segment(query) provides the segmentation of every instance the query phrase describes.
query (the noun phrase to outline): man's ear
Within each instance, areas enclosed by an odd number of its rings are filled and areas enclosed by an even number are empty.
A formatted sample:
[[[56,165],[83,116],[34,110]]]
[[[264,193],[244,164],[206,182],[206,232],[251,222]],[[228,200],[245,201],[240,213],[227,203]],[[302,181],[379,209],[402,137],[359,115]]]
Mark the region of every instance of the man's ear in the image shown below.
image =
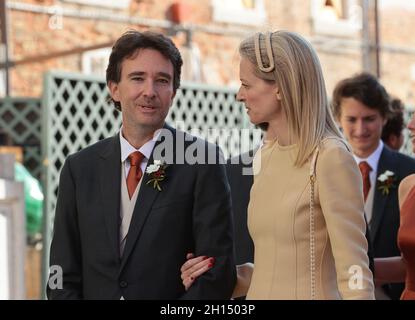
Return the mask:
[[[109,81],[108,84],[108,88],[111,96],[114,101],[119,102],[120,102],[118,83],[112,82],[114,81]]]

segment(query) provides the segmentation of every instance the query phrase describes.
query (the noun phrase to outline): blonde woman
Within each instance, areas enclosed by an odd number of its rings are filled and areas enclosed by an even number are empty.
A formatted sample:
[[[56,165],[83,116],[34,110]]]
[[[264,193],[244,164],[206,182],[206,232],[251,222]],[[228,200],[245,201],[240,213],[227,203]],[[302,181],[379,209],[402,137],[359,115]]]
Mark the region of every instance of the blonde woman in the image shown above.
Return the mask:
[[[267,140],[254,159],[254,183],[251,190],[248,211],[248,227],[255,246],[255,265],[237,266],[238,280],[233,296],[247,295],[247,299],[374,299],[373,277],[368,267],[367,244],[365,237],[364,207],[361,175],[350,151],[335,123],[329,107],[325,85],[319,60],[314,50],[308,42],[298,34],[284,31],[269,33],[259,33],[243,41],[240,45],[240,74],[241,86],[237,95],[238,100],[244,102],[251,122],[255,124],[268,123]],[[181,270],[183,283],[187,289],[200,277],[207,276],[214,267],[214,258],[189,256]]]

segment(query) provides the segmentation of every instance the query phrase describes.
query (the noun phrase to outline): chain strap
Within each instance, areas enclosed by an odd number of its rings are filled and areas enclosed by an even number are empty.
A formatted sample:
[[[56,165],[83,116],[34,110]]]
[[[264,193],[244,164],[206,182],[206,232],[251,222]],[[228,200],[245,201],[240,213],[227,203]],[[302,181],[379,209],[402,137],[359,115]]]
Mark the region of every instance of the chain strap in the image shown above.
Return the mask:
[[[310,197],[309,206],[310,204],[309,211],[310,215],[309,219],[310,245],[310,286],[311,300],[315,300],[316,291],[315,260],[315,232],[314,209],[314,200],[315,196],[314,189],[316,177],[315,171],[315,167],[318,153],[319,152],[318,147],[313,155],[310,168]]]

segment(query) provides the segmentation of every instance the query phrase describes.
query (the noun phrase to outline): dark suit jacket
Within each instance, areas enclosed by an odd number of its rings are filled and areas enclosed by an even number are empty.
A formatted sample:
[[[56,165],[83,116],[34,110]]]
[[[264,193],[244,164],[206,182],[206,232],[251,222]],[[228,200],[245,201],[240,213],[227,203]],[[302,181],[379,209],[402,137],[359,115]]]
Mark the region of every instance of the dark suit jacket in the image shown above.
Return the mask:
[[[235,260],[237,265],[249,262],[254,263],[254,246],[247,227],[247,212],[250,196],[250,192],[253,182],[253,175],[243,175],[242,170],[245,168],[250,170],[252,167],[252,159],[244,164],[243,160],[249,158],[250,154],[246,153],[228,160],[226,167],[227,174],[231,188],[232,206],[234,229]]]
[[[400,214],[398,196],[398,187],[401,180],[410,174],[415,173],[415,160],[403,154],[393,151],[385,145],[379,160],[377,175],[381,175],[387,170],[392,171],[395,175],[395,182],[388,195],[384,195],[379,188],[379,181],[377,180],[373,203],[372,218],[370,224],[371,235],[375,258],[382,257],[400,256],[400,251],[397,242],[397,236],[400,223]],[[394,299],[399,299],[401,293],[403,289],[403,285],[393,285],[384,287],[387,294]]]
[[[247,212],[250,195],[250,190],[253,183],[253,175],[242,175],[242,168],[252,168],[252,163],[253,157],[251,156],[256,150],[254,151],[250,151],[250,154],[246,153],[227,161],[227,172],[229,181],[231,188],[232,202],[234,225],[235,253],[236,264],[242,264],[246,262],[254,262],[254,245],[249,233],[247,225]],[[373,251],[369,229],[367,226],[366,231],[366,238],[368,242],[368,248],[369,266],[373,274],[374,271],[374,266]]]
[[[144,174],[131,222],[123,256],[119,256],[120,197],[121,161],[119,135],[95,144],[67,158],[61,174],[49,264],[62,266],[63,272],[63,290],[47,288],[48,298],[53,299],[118,299],[122,296],[127,299],[227,299],[231,296],[236,279],[232,245],[231,207],[230,192],[224,164],[179,164],[175,161],[166,168],[166,178],[161,184],[161,192],[146,184],[150,176]],[[188,252],[216,257],[215,266],[199,278],[186,293],[180,277],[180,270]],[[197,146],[200,158],[206,160],[208,155],[202,151],[216,152],[219,148],[188,135],[184,147]],[[183,133],[165,125],[175,137],[184,137]],[[175,151],[165,151],[175,159]],[[154,151],[148,163],[153,164]],[[177,149],[178,155],[185,151]]]

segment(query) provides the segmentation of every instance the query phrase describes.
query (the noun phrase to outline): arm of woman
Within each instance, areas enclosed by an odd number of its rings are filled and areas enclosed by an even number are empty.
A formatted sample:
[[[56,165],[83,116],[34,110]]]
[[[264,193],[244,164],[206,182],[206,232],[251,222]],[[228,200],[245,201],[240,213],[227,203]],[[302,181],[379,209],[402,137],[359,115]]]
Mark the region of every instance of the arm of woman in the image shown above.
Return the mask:
[[[232,298],[235,298],[242,297],[246,296],[249,288],[253,272],[254,264],[250,263],[244,263],[246,264],[238,265],[236,266],[237,270],[237,280],[235,288],[232,294]]]
[[[324,216],[335,262],[338,288],[343,299],[374,299],[374,293],[373,276],[369,268],[368,252],[368,245],[365,236],[365,228],[362,178],[354,158],[341,141],[323,146],[317,161],[317,182],[321,208]]]
[[[214,258],[205,256],[195,257],[193,253],[189,253],[186,258],[188,259],[183,265],[181,269],[181,274],[182,282],[186,290],[188,290],[197,278],[206,272],[214,266]],[[237,280],[232,296],[234,298],[246,296],[248,291],[252,276],[254,264],[250,263],[246,263],[244,264],[236,266],[237,274]]]
[[[375,285],[380,286],[387,283],[400,283],[405,282],[406,272],[406,267],[404,261],[400,255],[395,257],[377,258],[374,259],[376,273],[375,274]]]
[[[186,257],[187,261],[183,264],[180,270],[181,272],[181,279],[186,291],[190,288],[196,279],[198,277],[206,272],[214,266],[214,257],[201,256],[195,257],[193,253],[188,253]]]

